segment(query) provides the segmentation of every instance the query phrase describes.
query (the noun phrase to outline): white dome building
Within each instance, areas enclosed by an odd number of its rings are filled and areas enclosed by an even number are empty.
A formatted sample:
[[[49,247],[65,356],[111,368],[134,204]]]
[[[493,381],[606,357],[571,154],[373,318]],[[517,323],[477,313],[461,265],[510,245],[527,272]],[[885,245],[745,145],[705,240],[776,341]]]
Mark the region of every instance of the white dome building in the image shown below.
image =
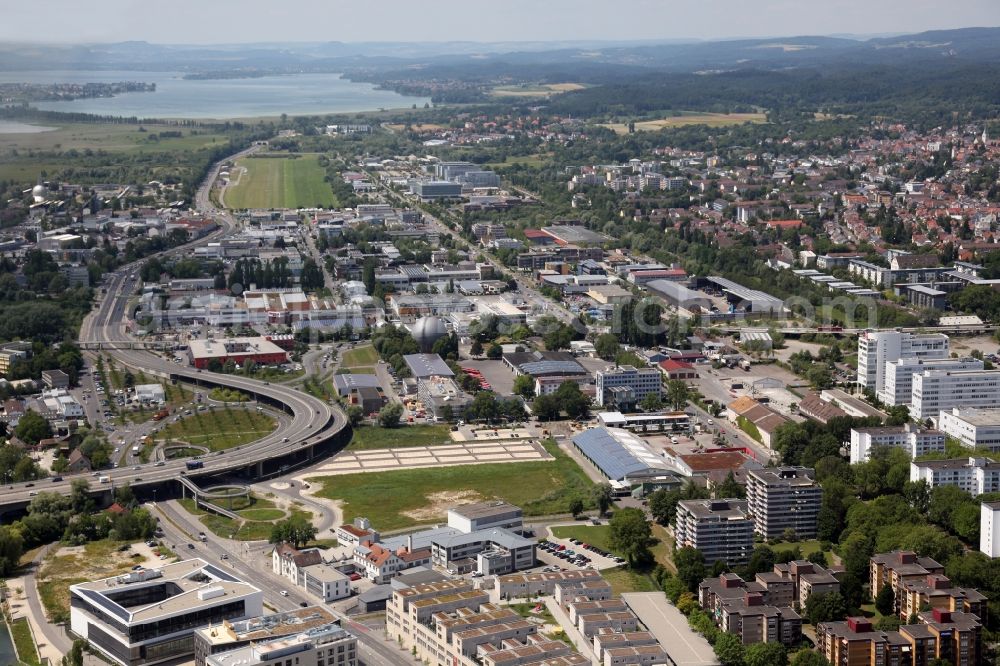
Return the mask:
[[[449,334],[446,323],[440,318],[433,316],[426,316],[417,320],[411,329],[411,333],[419,346],[422,353],[430,353],[433,346],[439,339]]]
[[[48,196],[48,191],[44,184],[38,184],[33,187],[31,191],[33,199],[35,203],[39,203],[45,201]]]

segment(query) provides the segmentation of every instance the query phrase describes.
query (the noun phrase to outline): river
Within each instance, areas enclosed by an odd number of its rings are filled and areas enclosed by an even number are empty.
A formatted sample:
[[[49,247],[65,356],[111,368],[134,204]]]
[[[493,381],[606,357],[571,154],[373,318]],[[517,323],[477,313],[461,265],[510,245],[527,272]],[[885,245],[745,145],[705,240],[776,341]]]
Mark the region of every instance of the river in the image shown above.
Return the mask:
[[[45,110],[131,117],[154,118],[216,119],[287,115],[310,115],[367,111],[383,108],[404,108],[415,104],[422,107],[429,99],[405,96],[386,90],[378,90],[372,84],[351,82],[334,73],[281,75],[238,79],[186,80],[177,72],[113,71],[69,71],[0,71],[0,82],[65,83],[138,81],[156,84],[156,92],[125,93],[114,97],[38,102],[32,105]]]

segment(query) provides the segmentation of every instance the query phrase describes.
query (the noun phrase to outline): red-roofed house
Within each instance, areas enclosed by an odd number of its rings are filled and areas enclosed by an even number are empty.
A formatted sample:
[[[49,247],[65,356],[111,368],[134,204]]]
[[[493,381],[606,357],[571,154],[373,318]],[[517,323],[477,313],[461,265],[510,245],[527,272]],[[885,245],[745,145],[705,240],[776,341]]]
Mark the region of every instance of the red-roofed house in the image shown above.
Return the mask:
[[[367,546],[359,546],[354,549],[354,561],[356,566],[364,571],[364,575],[377,584],[387,583],[393,577],[401,571],[418,566],[430,565],[431,559],[431,548],[424,548],[412,551],[404,547],[399,549],[395,552],[378,544],[371,544]]]
[[[777,229],[787,229],[798,228],[803,225],[803,221],[798,219],[792,220],[768,220],[763,223],[770,228]]]
[[[658,364],[660,368],[667,380],[690,380],[697,379],[699,375],[693,365],[680,361],[672,359],[665,359]]]

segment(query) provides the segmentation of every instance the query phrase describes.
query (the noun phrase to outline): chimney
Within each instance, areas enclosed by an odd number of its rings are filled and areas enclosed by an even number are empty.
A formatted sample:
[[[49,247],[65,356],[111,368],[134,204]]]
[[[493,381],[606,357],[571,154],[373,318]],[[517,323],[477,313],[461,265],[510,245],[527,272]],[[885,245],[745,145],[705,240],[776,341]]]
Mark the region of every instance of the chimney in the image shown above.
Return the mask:
[[[408,552],[412,552],[413,548],[412,539],[412,535],[407,535],[406,542],[406,548]]]
[[[848,628],[855,633],[864,633],[871,632],[873,629],[872,623],[863,617],[848,617],[847,622]]]
[[[911,551],[901,551],[898,556],[899,562],[901,564],[912,564],[916,562],[916,554]]]
[[[928,576],[927,580],[928,586],[935,590],[949,589],[951,586],[950,580],[946,576],[935,574],[933,574]]]
[[[760,593],[754,592],[748,592],[745,596],[745,601],[746,605],[751,607],[756,606],[763,606],[763,597]]]
[[[949,623],[952,621],[951,616],[951,612],[943,609],[933,609],[933,618],[935,622],[940,623]]]

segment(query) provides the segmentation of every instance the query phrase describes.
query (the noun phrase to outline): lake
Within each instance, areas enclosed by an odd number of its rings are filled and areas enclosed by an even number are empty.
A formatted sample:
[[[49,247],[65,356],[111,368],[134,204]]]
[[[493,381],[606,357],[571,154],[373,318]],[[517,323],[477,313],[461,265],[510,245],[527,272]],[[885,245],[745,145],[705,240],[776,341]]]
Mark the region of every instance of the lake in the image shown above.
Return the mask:
[[[95,98],[32,103],[39,108],[46,110],[144,118],[239,118],[265,116],[345,113],[425,105],[429,98],[403,96],[389,90],[378,90],[372,84],[351,82],[334,73],[285,75],[238,79],[184,80],[179,72],[114,71],[69,71],[0,71],[0,82],[65,83],[136,81],[156,84],[156,92],[128,93],[108,98]]]

